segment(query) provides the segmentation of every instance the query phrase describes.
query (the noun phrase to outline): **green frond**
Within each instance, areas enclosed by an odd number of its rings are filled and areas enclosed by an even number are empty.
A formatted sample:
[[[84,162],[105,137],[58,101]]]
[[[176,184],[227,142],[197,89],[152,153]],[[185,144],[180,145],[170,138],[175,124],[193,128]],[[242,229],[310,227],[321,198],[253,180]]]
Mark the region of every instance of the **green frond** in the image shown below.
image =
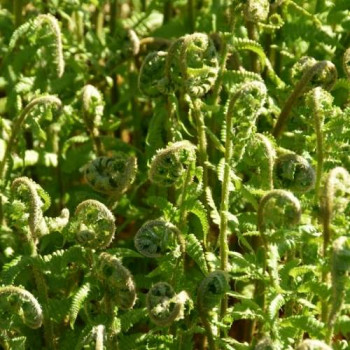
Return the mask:
[[[91,290],[91,286],[90,283],[84,283],[78,290],[74,296],[72,300],[72,303],[70,308],[68,317],[70,325],[71,328],[74,329],[74,325],[77,317],[80,310],[83,306],[84,303],[88,297]]]
[[[197,264],[205,276],[209,273],[207,265],[202,245],[195,235],[191,234],[189,234],[186,238],[186,252]]]

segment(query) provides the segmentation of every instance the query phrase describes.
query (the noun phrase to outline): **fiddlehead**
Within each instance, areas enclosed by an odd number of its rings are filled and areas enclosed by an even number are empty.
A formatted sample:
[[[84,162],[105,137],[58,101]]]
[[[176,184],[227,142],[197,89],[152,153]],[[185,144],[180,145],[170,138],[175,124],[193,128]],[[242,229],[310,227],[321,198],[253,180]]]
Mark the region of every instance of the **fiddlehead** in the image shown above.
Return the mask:
[[[14,180],[11,186],[11,190],[15,198],[17,197],[20,199],[14,201],[14,208],[21,209],[19,212],[12,214],[17,216],[20,221],[25,223],[28,222],[31,235],[29,239],[34,246],[38,236],[46,232],[46,228],[44,226],[43,213],[50,205],[50,199],[44,190],[32,180],[26,177],[21,177]],[[45,194],[44,196],[40,196],[39,194]]]
[[[25,120],[30,114],[33,110],[33,108],[40,105],[44,105],[49,106],[53,105],[57,107],[61,107],[61,101],[57,97],[50,95],[46,96],[41,96],[33,99],[21,112],[15,120],[13,124],[10,137],[5,150],[3,159],[0,163],[0,178],[4,178],[5,166],[12,151],[12,149],[15,144],[17,137],[21,130],[21,128]]]
[[[251,81],[243,84],[239,86],[235,93],[233,93],[229,99],[226,116],[226,143],[228,138],[231,139],[233,138],[234,142],[233,156],[236,162],[237,161],[241,160],[248,142],[253,134],[256,120],[266,100],[267,94],[266,86],[261,81]]]
[[[105,290],[111,300],[111,302],[115,304],[119,307],[124,310],[129,309],[133,307],[136,301],[136,288],[135,283],[133,277],[128,269],[123,266],[119,259],[107,253],[101,253],[98,259],[98,276],[102,281],[105,287]]]
[[[289,227],[295,225],[300,221],[301,215],[301,208],[299,200],[290,192],[285,190],[274,190],[267,193],[261,200],[259,204],[258,213],[258,221],[257,226],[262,235],[264,235],[266,230],[269,229],[281,227]]]
[[[43,320],[43,316],[42,309],[36,298],[30,293],[24,289],[20,287],[12,286],[4,286],[0,288],[0,300],[1,304],[4,304],[4,298],[7,298],[7,301],[11,301],[12,306],[14,302],[19,303],[18,307],[21,309],[20,314],[22,315],[23,323],[29,327],[35,329],[41,327]]]
[[[174,242],[174,236],[178,234],[177,232],[178,230],[175,226],[168,222],[161,220],[153,220],[147,222],[139,229],[134,238],[135,247],[141,254],[147,257],[154,258],[160,257],[164,255],[169,248]]]
[[[214,341],[213,332],[212,328],[209,321],[209,314],[211,310],[219,305],[221,301],[225,296],[229,289],[228,276],[226,272],[219,270],[217,270],[212,272],[202,280],[198,288],[197,295],[197,303],[199,311],[200,317],[205,328],[208,339],[209,350],[216,350],[216,346]]]
[[[342,236],[335,240],[333,244],[333,249],[331,261],[332,290],[332,297],[331,308],[330,312],[328,316],[328,323],[326,340],[329,344],[331,341],[333,336],[334,326],[338,315],[341,309],[344,300],[346,287],[346,283],[348,279],[348,273],[350,270],[350,241],[349,237]]]
[[[166,61],[167,53],[162,51],[152,52],[147,55],[144,60],[140,70],[138,84],[140,91],[145,95],[151,97],[157,97],[166,92],[167,87],[166,80],[164,77],[165,73],[165,65]]]
[[[323,341],[311,339],[305,339],[304,341],[297,346],[296,350],[332,350],[332,348],[323,342]]]
[[[269,13],[270,5],[268,0],[248,0],[244,8],[244,16],[247,21],[250,21],[255,23],[260,22],[265,22],[267,18]]]
[[[207,93],[213,86],[217,77],[218,71],[218,62],[216,50],[212,41],[207,34],[195,33],[180,38],[173,43],[169,49],[166,64],[166,76],[174,85],[178,89],[184,86],[189,95],[199,97]]]
[[[86,181],[95,191],[111,195],[119,195],[124,193],[135,180],[137,168],[137,161],[135,157],[129,156],[121,152],[112,157],[98,157],[86,165],[82,168]]]
[[[306,159],[294,153],[285,154],[278,157],[275,163],[274,169],[275,183],[275,187],[285,189],[296,192],[306,192],[310,190],[314,187],[315,181],[315,173],[312,167]]]
[[[196,161],[195,146],[186,140],[170,144],[164,149],[159,150],[152,160],[149,172],[149,178],[151,182],[163,187],[168,187],[177,184],[179,179],[180,179],[192,162]]]
[[[228,278],[227,273],[220,270],[212,272],[206,277],[202,280],[198,288],[197,297],[197,301],[200,312],[206,314],[215,307],[219,305],[221,300],[229,289]]]
[[[99,138],[99,127],[101,123],[101,118],[103,114],[104,108],[104,103],[103,98],[101,94],[94,86],[90,85],[85,85],[82,92],[82,105],[83,115],[84,121],[89,132],[93,140],[96,149],[96,153],[100,156],[103,152],[103,147],[101,142]]]
[[[256,168],[257,164],[259,168],[258,176],[258,180],[262,189],[273,190],[273,172],[276,155],[274,147],[269,138],[262,134],[256,133],[250,141],[248,145],[246,150],[245,155],[241,160],[245,163],[243,164]]]
[[[178,320],[184,317],[184,307],[188,297],[187,293],[183,291],[182,293],[176,294],[171,285],[165,282],[160,282],[152,286],[147,295],[146,304],[149,316],[152,322],[159,326],[164,327],[170,326],[173,322]]]
[[[75,239],[81,246],[97,249],[102,249],[108,247],[113,240],[116,227],[115,224],[115,218],[109,209],[101,202],[94,200],[85,200],[77,206],[73,219],[68,228],[69,232],[75,235]]]
[[[315,188],[316,196],[317,198],[319,194],[319,189],[323,170],[324,154],[324,149],[323,145],[324,141],[323,132],[323,125],[325,116],[329,109],[333,101],[333,97],[326,91],[319,87],[317,87],[310,91],[306,97],[306,101],[312,110],[313,114],[314,124],[316,134],[317,146],[316,150],[317,152],[317,164]]]
[[[64,72],[64,62],[62,44],[62,37],[59,25],[55,17],[49,14],[42,14],[34,19],[30,20],[19,27],[13,34],[10,41],[9,48],[11,52],[16,44],[18,40],[29,32],[30,33],[35,32],[41,29],[44,25],[48,26],[54,38],[54,43],[52,46],[54,47],[53,62],[55,63],[57,75],[60,79]],[[45,32],[41,35],[44,36]]]
[[[349,192],[350,180],[350,176],[347,170],[341,167],[333,168],[328,175],[324,188],[323,196],[321,206],[322,210],[323,226],[323,256],[326,256],[329,243],[331,239],[331,224],[332,218],[336,212],[340,212],[344,210],[349,200],[346,196]]]
[[[320,86],[329,91],[333,86],[337,78],[337,72],[336,68],[332,62],[326,60],[314,63],[314,58],[301,58],[302,61],[296,70],[295,76],[302,72],[302,77],[296,85],[292,93],[286,102],[278,118],[272,133],[276,138],[281,135],[293,106],[299,97],[308,89],[312,86]]]

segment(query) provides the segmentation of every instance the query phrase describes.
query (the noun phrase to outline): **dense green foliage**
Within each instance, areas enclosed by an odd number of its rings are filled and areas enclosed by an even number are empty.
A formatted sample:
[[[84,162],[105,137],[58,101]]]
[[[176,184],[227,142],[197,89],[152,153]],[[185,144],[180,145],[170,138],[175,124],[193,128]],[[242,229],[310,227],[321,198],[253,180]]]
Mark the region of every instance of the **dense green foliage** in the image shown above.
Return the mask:
[[[0,342],[3,349],[190,350],[263,350],[324,349],[345,350],[350,348],[350,174],[350,7],[349,0],[32,0],[2,0],[0,8]]]

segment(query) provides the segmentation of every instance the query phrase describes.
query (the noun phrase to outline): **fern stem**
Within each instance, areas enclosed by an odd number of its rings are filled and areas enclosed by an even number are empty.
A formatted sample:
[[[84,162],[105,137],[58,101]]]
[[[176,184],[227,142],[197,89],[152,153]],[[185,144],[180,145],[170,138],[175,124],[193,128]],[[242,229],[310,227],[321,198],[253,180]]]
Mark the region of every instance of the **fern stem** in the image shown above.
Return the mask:
[[[217,349],[215,344],[213,332],[209,321],[208,321],[206,313],[205,313],[202,311],[200,311],[200,317],[205,329],[207,338],[208,340],[208,349],[211,350],[215,350]]]
[[[195,0],[187,0],[188,17],[189,29],[189,33],[194,33],[195,31]]]
[[[322,124],[323,117],[322,114],[322,108],[320,105],[321,92],[319,87],[315,89],[313,89],[312,94],[311,101],[313,109],[314,124],[316,135],[316,142],[317,164],[316,172],[315,191],[315,201],[318,201],[321,179],[323,171],[324,156],[323,145],[324,137],[323,139]]]
[[[228,55],[229,49],[227,43],[226,37],[222,34],[222,43],[221,56],[219,64],[219,69],[217,78],[214,84],[212,97],[211,98],[212,104],[217,104],[222,85],[223,76],[226,68],[226,63]]]
[[[13,2],[13,11],[15,19],[15,26],[16,28],[20,26],[22,22],[22,16],[23,4],[23,0],[16,0],[14,1]]]
[[[163,14],[163,24],[166,24],[170,19],[172,15],[172,1],[168,0],[166,0],[164,1]]]
[[[324,69],[329,65],[329,61],[322,61],[315,64],[309,69],[304,73],[301,79],[297,84],[285,104],[278,118],[273,131],[273,136],[276,138],[280,137],[284,129],[291,111],[298,98],[302,95],[305,90],[305,88],[310,81]]]
[[[192,102],[193,110],[193,114],[195,118],[196,122],[197,130],[198,143],[199,153],[199,158],[200,164],[203,168],[203,187],[205,190],[208,186],[208,159],[207,146],[206,127],[203,114],[201,112],[199,104],[201,100],[197,99],[193,99]],[[204,204],[207,204],[206,199]]]
[[[118,11],[119,4],[119,0],[110,0],[110,35],[113,36],[116,28],[116,22],[119,14]]]
[[[224,171],[221,195],[220,214],[220,233],[219,231],[220,248],[221,270],[227,271],[228,265],[228,253],[229,249],[227,240],[228,218],[227,214],[229,207],[229,197],[230,175],[230,164],[233,154],[233,145],[231,135],[233,123],[232,119],[233,109],[236,102],[239,96],[240,95],[236,93],[230,100],[228,108],[226,115],[226,129],[225,152],[225,160]],[[221,319],[225,316],[227,308],[227,300],[226,296],[222,299],[221,308]]]

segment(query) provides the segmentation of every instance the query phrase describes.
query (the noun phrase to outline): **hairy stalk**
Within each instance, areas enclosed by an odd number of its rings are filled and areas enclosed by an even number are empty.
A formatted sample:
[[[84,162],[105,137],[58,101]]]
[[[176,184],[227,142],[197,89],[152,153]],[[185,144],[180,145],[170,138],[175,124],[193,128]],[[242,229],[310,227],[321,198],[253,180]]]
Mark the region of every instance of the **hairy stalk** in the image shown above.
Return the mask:
[[[3,159],[0,163],[0,178],[4,179],[5,172],[5,168],[6,164],[16,142],[18,136],[21,130],[23,124],[26,118],[32,110],[36,105],[45,105],[52,104],[58,106],[56,107],[61,107],[61,101],[57,97],[48,95],[49,96],[44,96],[33,99],[22,111],[19,115],[15,120],[13,124],[10,137],[5,150]],[[6,178],[5,183],[6,185]]]
[[[331,225],[332,217],[336,211],[341,211],[346,205],[347,201],[343,201],[343,203],[339,203],[336,206],[336,194],[339,192],[343,192],[342,195],[346,194],[349,190],[350,180],[350,176],[347,170],[341,167],[336,167],[330,171],[325,184],[321,206],[322,210],[323,238],[323,258],[326,259],[328,252],[328,247],[331,241]],[[325,322],[327,321],[328,313],[328,305],[327,301],[322,301],[322,321]],[[328,271],[325,269],[323,269],[322,274],[322,282],[327,284],[328,276]]]
[[[346,289],[346,284],[348,276],[348,272],[350,269],[350,239],[343,236],[334,241],[333,245],[333,249],[331,263],[332,268],[331,272],[332,278],[332,299],[331,308],[328,317],[327,323],[326,342],[329,344],[331,344],[334,332],[334,328],[337,317],[339,314],[344,301]]]
[[[300,221],[301,215],[301,208],[300,203],[296,197],[291,192],[284,190],[271,190],[261,200],[259,204],[257,216],[257,227],[264,245],[263,267],[265,272],[267,269],[271,284],[277,291],[280,290],[279,283],[270,267],[267,265],[267,254],[270,250],[268,239],[268,235],[265,230],[283,226],[291,226],[295,225]],[[258,281],[255,284],[255,288],[254,297],[257,297],[258,293],[263,296],[262,305],[262,309],[266,309],[265,300],[265,283]],[[250,331],[251,331],[250,337],[253,338],[257,322],[255,319],[252,323]]]
[[[203,188],[208,188],[208,161],[207,144],[206,127],[203,113],[201,111],[200,104],[200,100],[196,98],[197,99],[192,99],[193,113],[194,117],[196,121],[197,130],[198,144],[198,148],[199,162],[203,169]]]
[[[324,155],[324,140],[323,133],[322,129],[324,120],[324,111],[322,107],[322,102],[326,99],[325,92],[319,86],[311,91],[309,101],[308,101],[313,111],[314,126],[315,128],[317,146],[316,144],[317,162],[316,174],[315,187],[315,201],[318,202],[321,180],[323,171]]]
[[[100,136],[99,127],[103,113],[104,108],[104,104],[103,99],[101,94],[94,86],[90,85],[86,85],[83,89],[82,96],[83,104],[83,116],[85,124],[89,132],[93,142],[96,154],[99,156],[102,156],[104,152],[104,147],[101,141]]]
[[[276,138],[280,137],[284,129],[291,111],[298,98],[304,93],[307,86],[315,76],[320,75],[324,70],[328,70],[331,76],[324,84],[324,88],[331,89],[336,79],[337,75],[336,68],[331,62],[327,61],[322,61],[316,63],[310,68],[305,71],[301,79],[297,84],[285,104],[278,118],[273,130],[273,134]]]

